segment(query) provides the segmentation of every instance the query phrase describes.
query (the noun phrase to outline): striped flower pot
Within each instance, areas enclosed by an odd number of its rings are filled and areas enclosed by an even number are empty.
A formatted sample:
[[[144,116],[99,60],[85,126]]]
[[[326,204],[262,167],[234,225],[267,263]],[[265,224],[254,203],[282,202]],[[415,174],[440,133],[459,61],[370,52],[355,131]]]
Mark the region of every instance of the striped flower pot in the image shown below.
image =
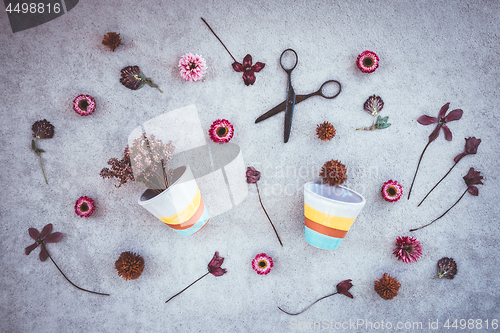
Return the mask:
[[[361,195],[343,186],[332,186],[315,182],[309,182],[304,185],[304,204],[305,226],[305,238],[308,243],[320,249],[331,250],[337,249],[354,221],[365,205],[366,201]]]
[[[209,220],[210,216],[207,210],[195,179],[189,166],[182,166],[174,170],[173,178],[174,182],[164,191],[157,195],[151,190],[146,190],[139,199],[138,203],[156,217],[183,236],[185,237],[193,234],[205,226]]]

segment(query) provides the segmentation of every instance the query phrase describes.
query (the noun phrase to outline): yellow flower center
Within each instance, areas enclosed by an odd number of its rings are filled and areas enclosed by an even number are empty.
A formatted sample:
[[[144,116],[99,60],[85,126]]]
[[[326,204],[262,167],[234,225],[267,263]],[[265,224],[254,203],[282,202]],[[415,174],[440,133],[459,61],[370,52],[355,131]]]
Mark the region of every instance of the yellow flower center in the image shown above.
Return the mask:
[[[363,60],[363,65],[366,67],[370,67],[374,65],[374,60],[370,57],[365,57]]]
[[[89,208],[88,204],[84,202],[80,207],[80,209],[82,212],[86,212],[90,209]]]
[[[268,265],[267,261],[265,260],[261,260],[258,262],[258,266],[262,269],[265,269]]]
[[[218,128],[216,132],[219,137],[225,137],[228,133],[228,128],[226,127],[222,127]]]
[[[391,186],[391,188],[390,186],[387,190],[387,194],[391,197],[393,197],[397,195],[397,191],[396,188]]]
[[[84,100],[79,101],[78,106],[80,109],[86,111],[88,106],[88,102],[85,98]]]

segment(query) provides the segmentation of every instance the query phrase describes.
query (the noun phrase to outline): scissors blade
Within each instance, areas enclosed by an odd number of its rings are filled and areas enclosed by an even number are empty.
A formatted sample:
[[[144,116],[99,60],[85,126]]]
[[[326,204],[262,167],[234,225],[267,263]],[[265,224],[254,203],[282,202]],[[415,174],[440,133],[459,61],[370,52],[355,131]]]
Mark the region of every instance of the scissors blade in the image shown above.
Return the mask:
[[[285,110],[286,102],[287,101],[284,101],[269,111],[265,113],[259,117],[255,120],[255,123],[258,123]]]
[[[295,104],[296,96],[294,92],[293,88],[290,84],[287,94],[286,106],[285,115],[284,141],[284,144],[288,142],[291,130],[291,126],[292,122],[293,112]]]

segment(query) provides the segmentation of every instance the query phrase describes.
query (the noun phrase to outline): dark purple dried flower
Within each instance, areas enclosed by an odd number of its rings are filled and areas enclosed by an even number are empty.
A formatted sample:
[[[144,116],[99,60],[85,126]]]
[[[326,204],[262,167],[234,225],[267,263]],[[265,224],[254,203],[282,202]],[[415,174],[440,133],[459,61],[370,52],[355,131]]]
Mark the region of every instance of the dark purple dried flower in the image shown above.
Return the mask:
[[[42,120],[38,121],[36,121],[32,126],[33,136],[38,139],[49,139],[53,137],[54,133],[54,126],[49,122],[45,119]]]
[[[257,183],[258,180],[260,180],[260,172],[258,171],[253,167],[247,167],[246,175],[248,184]]]
[[[454,278],[454,277],[457,273],[457,267],[456,262],[452,259],[454,258],[443,257],[438,261],[437,266],[437,277],[435,278],[445,278],[450,280]]]
[[[348,297],[353,298],[353,296],[348,290],[354,285],[350,282],[353,280],[350,279],[342,281],[336,286],[337,292],[330,294],[320,298],[301,311],[297,313],[291,313],[286,311],[279,307],[277,308],[280,310],[285,313],[289,315],[297,315],[302,313],[308,309],[313,305],[319,301],[328,297],[338,294],[342,294]]]
[[[132,90],[136,90],[142,88],[146,84],[152,87],[157,88],[161,92],[162,92],[156,84],[154,84],[150,78],[146,78],[144,74],[143,74],[138,66],[127,66],[121,70],[121,76],[120,81],[123,85]]]
[[[457,163],[465,156],[471,154],[476,154],[477,152],[478,147],[481,142],[481,139],[476,139],[476,137],[468,137],[470,138],[466,138],[465,151],[454,158],[455,163]]]
[[[367,100],[364,104],[364,110],[371,114],[372,116],[376,116],[383,109],[384,103],[380,96],[372,95]]]
[[[132,171],[132,167],[130,158],[129,147],[127,146],[124,151],[122,159],[118,160],[117,158],[112,158],[107,162],[112,168],[103,168],[100,173],[100,176],[105,179],[106,178],[116,178],[120,181],[118,187],[125,184],[129,181],[135,181],[134,176]]]
[[[219,256],[219,253],[216,251],[212,259],[209,263],[207,267],[208,268],[208,272],[193,282],[185,288],[178,293],[168,299],[165,303],[169,302],[171,300],[175,297],[179,295],[190,287],[197,282],[209,274],[211,274],[217,277],[224,275],[227,271],[227,270],[220,267],[223,264],[224,258]]]
[[[254,84],[256,80],[255,73],[260,72],[265,66],[265,64],[261,62],[257,62],[252,67],[252,56],[248,53],[244,58],[242,64],[235,61],[232,65],[233,69],[237,72],[243,72],[243,78],[245,85],[249,86]]]

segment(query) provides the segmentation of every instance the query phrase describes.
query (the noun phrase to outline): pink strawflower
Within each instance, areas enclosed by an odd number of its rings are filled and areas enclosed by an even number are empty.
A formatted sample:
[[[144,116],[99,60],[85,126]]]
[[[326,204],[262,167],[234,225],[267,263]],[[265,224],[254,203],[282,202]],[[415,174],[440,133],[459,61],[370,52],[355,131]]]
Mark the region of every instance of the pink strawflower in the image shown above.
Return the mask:
[[[209,130],[209,134],[212,140],[216,143],[222,144],[230,141],[234,133],[234,129],[232,124],[228,120],[224,119],[219,119],[214,121],[211,126]]]
[[[207,68],[205,60],[199,55],[194,55],[190,53],[186,53],[188,54],[183,55],[179,61],[180,74],[185,80],[190,81],[197,81],[201,79],[204,75]]]
[[[252,264],[252,268],[260,275],[267,275],[271,270],[273,266],[273,259],[270,257],[265,253],[260,253],[253,259]]]
[[[95,209],[94,200],[91,198],[87,196],[82,196],[76,201],[75,206],[75,212],[78,216],[87,218],[88,217],[89,217],[94,213]]]
[[[396,241],[396,247],[393,253],[398,259],[406,263],[416,262],[420,257],[422,253],[422,248],[419,241],[412,237],[404,236],[399,236]]]
[[[92,96],[88,95],[81,94],[74,99],[73,104],[73,108],[76,112],[82,116],[86,116],[92,114],[95,110],[96,104],[94,99]]]
[[[359,54],[357,58],[357,65],[362,72],[367,73],[371,73],[375,71],[378,67],[379,65],[379,59],[376,53],[366,50]]]
[[[382,194],[385,200],[390,202],[394,202],[398,201],[401,197],[403,193],[403,189],[401,185],[397,183],[397,181],[390,180],[385,183],[384,184],[382,188]]]

